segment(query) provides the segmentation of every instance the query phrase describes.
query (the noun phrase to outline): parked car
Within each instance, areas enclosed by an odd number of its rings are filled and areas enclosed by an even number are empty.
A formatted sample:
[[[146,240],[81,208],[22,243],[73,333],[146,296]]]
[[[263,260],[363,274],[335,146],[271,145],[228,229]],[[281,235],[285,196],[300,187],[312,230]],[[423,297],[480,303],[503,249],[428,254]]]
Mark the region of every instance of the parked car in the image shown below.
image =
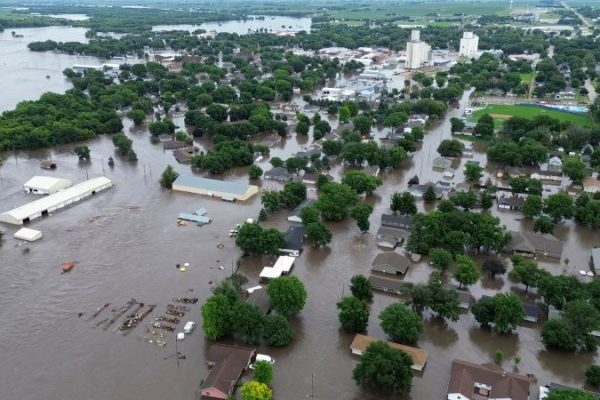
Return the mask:
[[[194,329],[196,325],[196,323],[192,321],[188,321],[185,325],[183,330],[185,334],[190,334]]]
[[[260,354],[257,354],[254,362],[261,361],[268,362],[269,364],[273,364],[275,363],[275,359],[268,355],[258,353]],[[249,369],[255,369],[255,365],[253,362],[249,367],[251,368]]]

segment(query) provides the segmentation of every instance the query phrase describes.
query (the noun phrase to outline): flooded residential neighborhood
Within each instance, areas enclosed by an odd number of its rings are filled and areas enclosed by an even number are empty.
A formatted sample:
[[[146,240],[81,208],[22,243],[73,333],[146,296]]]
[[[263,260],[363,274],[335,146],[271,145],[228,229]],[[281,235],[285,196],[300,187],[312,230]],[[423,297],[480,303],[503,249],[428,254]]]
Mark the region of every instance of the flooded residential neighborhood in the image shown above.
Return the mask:
[[[212,341],[202,335],[201,307],[221,281],[235,273],[245,276],[249,287],[257,285],[263,267],[273,265],[277,256],[244,256],[231,232],[250,219],[257,221],[262,208],[261,192],[283,189],[285,183],[267,179],[249,180],[247,167],[235,167],[215,176],[177,162],[172,151],[151,135],[148,124],[158,119],[153,114],[138,126],[122,112],[123,129],[138,157],[134,164],[118,154],[110,135],[100,135],[84,142],[92,151],[83,161],[73,152],[76,144],[61,144],[39,149],[0,152],[0,202],[2,214],[41,197],[23,190],[24,183],[38,175],[69,180],[74,184],[104,176],[112,184],[27,224],[27,228],[42,232],[42,239],[30,243],[12,237],[22,226],[2,223],[0,245],[0,337],[0,386],[3,399],[194,399],[210,371],[207,362]],[[315,247],[306,242],[290,273],[302,281],[308,294],[302,313],[290,320],[294,335],[290,345],[281,348],[258,344],[257,351],[275,358],[274,399],[377,399],[400,398],[368,386],[357,386],[352,373],[361,358],[351,353],[354,335],[341,330],[336,303],[350,294],[349,280],[357,274],[370,275],[373,259],[382,252],[377,233],[384,214],[390,214],[391,195],[416,189],[408,183],[416,175],[421,184],[433,183],[447,197],[466,183],[465,164],[474,162],[483,167],[482,182],[506,188],[499,163],[487,159],[486,142],[467,135],[456,136],[469,151],[458,157],[447,157],[450,166],[439,169],[438,145],[445,139],[453,139],[451,119],[461,119],[479,108],[474,88],[469,87],[438,120],[426,123],[424,136],[398,168],[376,168],[382,184],[373,195],[358,196],[373,207],[368,232],[362,234],[352,218],[326,223],[334,238],[327,246]],[[506,373],[527,377],[531,385],[530,399],[538,399],[539,387],[553,383],[581,388],[587,367],[600,363],[597,351],[566,352],[548,349],[541,340],[541,327],[548,317],[541,295],[504,275],[493,277],[483,271],[479,280],[467,289],[472,301],[499,293],[516,293],[523,303],[539,305],[540,315],[505,334],[481,328],[471,312],[463,309],[457,321],[438,319],[431,310],[423,313],[423,331],[415,346],[429,353],[423,370],[413,372],[412,389],[400,399],[442,399],[447,397],[456,358],[478,364],[493,363],[498,350],[502,351]],[[29,51],[27,44],[34,41],[87,42],[85,27],[52,26],[37,28],[6,28],[0,34],[0,111],[13,110],[21,101],[36,100],[45,92],[63,93],[74,87],[62,71],[75,65],[102,65],[116,61],[91,56]],[[587,284],[597,278],[579,273],[588,270],[592,249],[600,245],[599,230],[568,220],[555,226],[553,235],[564,244],[556,257],[546,249],[535,257],[540,267],[552,274],[573,276]],[[225,201],[212,194],[205,196],[160,187],[161,174],[170,164],[180,176],[203,177],[243,185],[258,185],[258,193],[243,201]],[[241,34],[262,28],[279,31],[310,31],[311,18],[267,17],[263,20],[215,22],[200,24],[154,26],[153,31],[206,29]],[[256,156],[253,164],[268,172],[272,158],[287,159],[312,147],[314,138],[291,130],[269,147],[269,156]],[[304,95],[326,96],[322,89],[295,93],[288,101],[269,101],[275,115],[288,105],[309,116],[317,113],[339,134],[343,130],[338,117],[307,101]],[[533,222],[518,211],[500,208],[499,191],[489,211],[507,231],[533,232]],[[387,341],[378,315],[400,297],[376,290],[370,308],[367,335]],[[404,283],[427,284],[434,269],[427,256],[410,258],[407,270],[397,279]],[[371,68],[383,75],[386,87],[400,92],[415,74],[404,68],[383,69],[375,62]],[[151,304],[150,313],[126,335],[118,329],[124,316],[136,309],[126,306],[133,298],[141,311]],[[175,332],[150,338],[148,325],[160,315],[182,319]],[[272,211],[260,225],[286,232],[292,210]],[[359,91],[359,73],[337,74],[326,87]],[[361,139],[389,147],[392,128],[375,123],[369,134]],[[188,107],[181,100],[166,114],[180,130],[193,133],[183,120]],[[337,158],[326,172],[338,183],[354,167]],[[210,224],[178,223],[181,214],[204,209]],[[208,152],[216,147],[205,134],[192,139],[198,152]],[[180,342],[175,338],[187,320],[199,325]],[[477,251],[470,254],[478,267],[495,255]],[[568,186],[566,177],[559,185],[544,185],[544,197]],[[308,199],[318,199],[317,187],[305,177]],[[436,206],[417,199],[418,212],[429,213]],[[425,73],[447,72],[450,66],[430,65]],[[227,336],[218,343],[242,345],[241,341]],[[252,141],[267,143],[269,135],[259,133]],[[459,286],[449,272],[442,283]],[[56,169],[41,169],[43,161],[54,163]],[[394,251],[412,257],[402,244]],[[193,304],[174,300],[198,298]],[[303,174],[293,174],[293,180],[303,181]],[[15,39],[11,29],[23,36]],[[456,50],[446,56],[458,58]],[[74,263],[66,272],[64,264]]]

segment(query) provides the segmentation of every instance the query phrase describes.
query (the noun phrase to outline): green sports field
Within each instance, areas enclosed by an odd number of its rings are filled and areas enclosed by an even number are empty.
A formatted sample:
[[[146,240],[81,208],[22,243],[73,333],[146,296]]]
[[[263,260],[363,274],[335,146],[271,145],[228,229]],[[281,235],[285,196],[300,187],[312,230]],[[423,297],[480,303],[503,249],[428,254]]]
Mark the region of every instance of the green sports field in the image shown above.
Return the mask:
[[[537,107],[522,106],[516,105],[489,105],[484,109],[479,110],[473,113],[471,120],[476,121],[485,114],[490,114],[494,119],[496,126],[500,126],[504,121],[514,116],[530,119],[540,115],[546,115],[561,121],[568,121],[578,125],[591,126],[595,123],[586,115],[580,115]]]

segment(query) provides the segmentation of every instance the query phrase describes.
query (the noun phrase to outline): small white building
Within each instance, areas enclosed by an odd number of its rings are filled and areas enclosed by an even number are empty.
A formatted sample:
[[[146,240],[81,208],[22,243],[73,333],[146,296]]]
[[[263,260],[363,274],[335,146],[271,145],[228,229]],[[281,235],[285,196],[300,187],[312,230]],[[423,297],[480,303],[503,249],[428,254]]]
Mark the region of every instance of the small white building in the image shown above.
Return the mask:
[[[26,228],[25,227],[20,229],[14,234],[14,238],[32,242],[42,238],[42,232],[37,230]]]
[[[66,189],[57,192],[37,200],[11,210],[0,214],[0,222],[3,222],[16,225],[22,225],[28,223],[34,219],[49,215],[50,213],[79,201],[87,197],[94,195],[98,192],[112,187],[112,181],[105,177],[96,177],[88,180]]]
[[[43,194],[43,195],[55,193],[61,190],[68,188],[72,186],[72,181],[65,179],[46,176],[34,176],[23,185],[23,188],[26,193],[37,194]]]

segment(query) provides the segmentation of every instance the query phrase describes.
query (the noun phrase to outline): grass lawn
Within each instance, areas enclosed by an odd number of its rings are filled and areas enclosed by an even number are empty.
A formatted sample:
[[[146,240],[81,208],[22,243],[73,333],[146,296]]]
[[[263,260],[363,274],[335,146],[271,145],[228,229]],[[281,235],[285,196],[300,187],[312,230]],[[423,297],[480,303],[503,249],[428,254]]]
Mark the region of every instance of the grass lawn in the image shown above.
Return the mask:
[[[589,99],[587,95],[583,95],[578,92],[580,91],[577,91],[575,97],[575,101],[580,102],[589,102]]]
[[[534,73],[532,72],[530,73],[520,74],[520,78],[523,83],[529,84],[534,78]]]
[[[453,138],[459,139],[471,142],[482,142],[486,143],[493,139],[490,137],[485,137],[468,135],[460,134],[456,133],[452,135],[452,139]]]
[[[513,116],[531,119],[539,115],[546,115],[561,121],[568,121],[578,125],[587,126],[593,126],[594,122],[587,116],[574,114],[553,110],[546,109],[539,107],[533,107],[513,105],[490,105],[483,109],[479,110],[473,113],[471,120],[476,121],[485,114],[491,114],[494,119],[494,123],[496,127],[501,126],[503,122]]]

